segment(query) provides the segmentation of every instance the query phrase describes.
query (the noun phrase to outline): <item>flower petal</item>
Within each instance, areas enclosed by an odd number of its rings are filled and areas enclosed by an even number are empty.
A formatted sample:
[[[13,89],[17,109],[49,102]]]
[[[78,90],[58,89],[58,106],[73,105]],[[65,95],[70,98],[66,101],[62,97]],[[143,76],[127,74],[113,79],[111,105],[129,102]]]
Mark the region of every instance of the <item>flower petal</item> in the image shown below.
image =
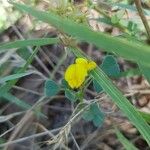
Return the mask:
[[[92,61],[88,63],[88,71],[92,70],[92,69],[96,68],[97,64],[93,61]]]
[[[65,79],[68,83],[71,88],[79,88],[81,86],[85,79],[87,75],[87,69],[83,66],[85,65],[77,64],[73,64],[71,65],[67,68],[67,69],[65,73]]]
[[[75,73],[74,75],[75,69],[75,64],[71,64],[67,69],[65,73],[65,80],[67,81],[72,79],[73,78],[74,78]]]
[[[75,61],[76,64],[82,64],[87,65],[88,63],[88,61],[86,59],[82,58],[77,58]]]

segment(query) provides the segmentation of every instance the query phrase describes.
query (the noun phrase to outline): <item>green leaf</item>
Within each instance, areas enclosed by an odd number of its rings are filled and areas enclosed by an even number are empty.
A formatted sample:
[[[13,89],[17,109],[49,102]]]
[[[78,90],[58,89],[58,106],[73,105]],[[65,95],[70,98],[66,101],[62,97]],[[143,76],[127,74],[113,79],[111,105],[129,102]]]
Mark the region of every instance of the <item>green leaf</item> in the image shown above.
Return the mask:
[[[26,109],[26,110],[31,108],[31,105],[30,105],[25,102],[21,100],[9,93],[5,93],[4,95],[3,93],[3,98],[4,98],[10,102],[15,104],[20,107],[24,109]]]
[[[92,121],[95,126],[98,127],[99,127],[103,124],[104,120],[104,115],[100,110],[100,109],[96,103],[90,105],[89,109],[84,112],[82,117],[87,121]]]
[[[149,145],[150,145],[150,127],[143,118],[140,114],[135,108],[135,107],[131,105],[129,101],[123,95],[118,89],[102,71],[102,70],[98,68],[94,70],[93,70],[91,74],[93,78],[95,78],[100,85],[101,85],[104,90],[112,99],[116,104],[124,113],[137,128],[139,131],[143,136]]]
[[[103,124],[104,120],[104,117],[102,118],[101,119],[102,115],[101,116],[97,115],[95,116],[94,116],[93,120],[93,124],[97,127],[99,127]]]
[[[69,86],[66,80],[64,79],[62,79],[61,86],[62,84],[62,88],[66,89],[70,87]]]
[[[129,31],[137,33],[135,32],[139,30],[138,29],[137,24],[131,21],[129,21],[127,27]]]
[[[115,132],[119,140],[122,144],[126,150],[139,150],[125,137],[124,136],[116,127],[115,130],[117,132]]]
[[[29,46],[40,46],[52,44],[58,43],[59,39],[58,41],[58,38],[38,38],[40,39],[35,39],[21,40],[16,41],[12,42],[2,43],[0,45],[0,53],[2,50],[2,52],[7,50],[10,49],[15,48],[19,48]]]
[[[93,119],[93,115],[90,110],[90,107],[88,110],[84,112],[82,117],[83,117],[84,120],[88,121],[92,121]]]
[[[2,144],[6,142],[6,140],[5,139],[0,137],[0,144]]]
[[[110,96],[112,100],[121,110],[128,118],[132,123],[139,131],[141,134],[145,139],[149,145],[150,147],[150,127],[142,116],[137,110],[128,100],[122,93],[113,83],[102,70],[98,67],[97,68],[92,71],[91,70],[90,76],[95,79],[108,95]],[[78,57],[86,57],[86,55],[81,51],[76,49],[70,48],[71,51]]]
[[[119,77],[120,73],[120,69],[118,64],[115,58],[111,55],[107,55],[104,59],[100,67],[107,75],[111,77],[116,77],[114,78]],[[93,85],[96,92],[99,93],[103,91],[103,88],[98,84],[96,80],[93,80]]]
[[[141,70],[140,72],[139,68],[134,68],[136,69],[130,69],[120,73],[118,76],[119,77],[132,77],[138,75],[142,75]]]
[[[39,11],[33,8],[21,4],[13,3],[14,6],[20,10],[27,12],[33,16],[37,18],[42,21],[49,23],[57,28],[62,31],[67,33],[80,40],[88,42],[94,44],[98,47],[106,51],[115,53],[129,60],[132,60],[137,62],[141,62],[145,65],[149,66],[150,64],[149,55],[150,57],[150,50],[149,46],[143,45],[139,43],[137,43],[133,41],[131,42],[127,40],[114,37],[111,36],[103,33],[92,31],[89,27],[79,24],[76,23],[67,19],[65,19],[54,14],[50,12],[47,12]]]
[[[113,25],[110,18],[105,18],[107,17],[103,18],[99,17],[101,18],[96,19],[97,21],[102,22],[109,25]]]
[[[3,97],[8,100],[13,102],[17,105],[21,107],[23,106],[24,107],[25,105],[26,109],[28,104],[27,105],[22,103],[19,101],[18,100],[18,99],[14,97],[14,98],[13,100],[13,96],[11,96],[8,92],[11,88],[11,87],[17,83],[18,79],[14,79],[14,80],[9,81],[5,84],[0,87],[0,97]],[[34,57],[38,51],[38,48],[35,48],[35,49],[31,55],[28,59],[24,66],[23,67],[19,69],[17,73],[24,73],[24,72],[30,64],[31,64]]]
[[[117,15],[113,15],[111,18],[111,22],[114,24],[120,23],[119,22],[119,17],[118,19]]]
[[[59,86],[55,81],[52,80],[49,80],[45,81],[44,91],[45,95],[45,96],[49,97],[54,96],[60,91],[60,87]]]
[[[104,115],[100,110],[100,109],[96,103],[95,103],[91,105],[90,109],[93,115],[93,122],[96,127],[99,127],[103,124],[104,120]]]
[[[120,69],[118,64],[115,58],[111,55],[107,55],[104,59],[100,67],[108,76],[113,77],[117,77],[120,73]]]
[[[103,90],[101,86],[99,84],[94,78],[93,80],[93,84],[94,90],[98,93],[102,92]]]
[[[31,54],[29,50],[27,50],[27,47],[20,47],[22,48],[18,48],[18,50],[16,52],[19,56],[25,60],[27,60],[30,56]]]
[[[106,34],[92,31],[90,28],[85,26],[63,18],[53,14],[54,13],[38,11],[37,10],[32,8],[25,5],[13,3],[15,7],[19,9],[27,12],[34,16],[42,21],[49,23],[54,26],[60,30],[73,36],[82,41],[85,41],[96,45],[96,46],[109,52],[112,52],[125,58],[125,59],[132,60],[136,62],[140,62],[146,66],[150,66],[150,62],[149,58],[150,54],[150,50],[149,46],[143,45],[139,43],[137,43],[133,41],[131,42],[124,39],[116,38]],[[150,128],[149,126],[137,110],[130,103],[116,87],[109,79],[101,70],[98,68],[91,72],[91,76],[100,84],[105,91],[112,99],[116,104],[129,119],[132,122],[142,135],[150,146]],[[76,50],[78,52],[73,52],[78,56],[83,57],[80,52]]]
[[[34,57],[37,53],[39,49],[40,48],[36,47],[31,55],[30,55],[25,64],[22,68],[18,68],[20,69],[16,72],[19,73],[24,73],[25,71],[32,62],[34,58]],[[0,89],[0,97],[4,95],[3,94],[7,93],[11,88],[11,87],[17,83],[18,79],[15,79],[10,81],[6,84],[1,86]],[[5,46],[5,44],[1,47],[5,48],[7,48],[5,47],[10,48],[14,48],[12,43],[10,47],[8,47],[7,46],[7,44],[10,45],[8,44],[10,43],[6,43],[6,47]],[[51,41],[52,43],[55,42],[55,40],[53,41],[54,40]]]
[[[25,102],[22,100],[21,100],[15,96],[10,93],[5,93],[4,95],[3,93],[3,98],[8,101],[15,104],[16,105],[23,109],[27,110],[32,108],[32,106],[26,102]],[[32,110],[36,112],[34,113],[38,116],[42,117],[47,118],[45,115],[38,110]]]
[[[5,84],[0,87],[0,97],[1,97],[8,92],[11,88],[11,87],[17,83],[18,79],[14,79],[14,80],[9,81]],[[17,71],[17,73],[24,73],[25,71],[32,62],[34,57],[38,51],[38,48],[35,48],[35,49],[26,62],[24,66]]]
[[[34,71],[29,71],[31,72],[19,73],[15,74],[6,76],[4,77],[0,77],[0,83],[4,83],[4,82],[16,79],[27,76],[34,73]]]
[[[69,89],[65,89],[65,97],[69,99],[71,102],[75,102],[77,100],[76,95],[77,94],[73,91]]]

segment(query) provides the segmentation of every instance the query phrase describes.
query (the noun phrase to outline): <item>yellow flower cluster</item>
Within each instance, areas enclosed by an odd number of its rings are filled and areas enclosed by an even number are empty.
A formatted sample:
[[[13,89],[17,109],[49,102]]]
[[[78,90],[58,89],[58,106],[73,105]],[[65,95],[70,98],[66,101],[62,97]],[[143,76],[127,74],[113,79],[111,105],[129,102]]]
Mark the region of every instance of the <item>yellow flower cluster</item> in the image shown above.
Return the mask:
[[[96,68],[96,63],[92,61],[89,61],[83,58],[78,58],[75,60],[75,64],[71,64],[67,69],[65,73],[65,79],[68,83],[69,85],[72,89],[77,88],[79,88],[85,80],[86,76],[88,75],[88,71],[92,70],[92,69]]]

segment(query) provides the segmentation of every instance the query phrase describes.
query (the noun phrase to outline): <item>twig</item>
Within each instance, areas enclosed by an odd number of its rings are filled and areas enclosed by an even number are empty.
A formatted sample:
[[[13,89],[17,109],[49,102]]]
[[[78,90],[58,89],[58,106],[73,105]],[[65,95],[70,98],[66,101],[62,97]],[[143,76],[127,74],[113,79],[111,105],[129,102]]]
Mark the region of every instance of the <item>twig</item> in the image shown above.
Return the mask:
[[[141,3],[141,0],[135,0],[135,4],[140,17],[143,23],[143,25],[144,25],[147,32],[148,39],[150,42],[150,27],[146,18],[143,11]]]

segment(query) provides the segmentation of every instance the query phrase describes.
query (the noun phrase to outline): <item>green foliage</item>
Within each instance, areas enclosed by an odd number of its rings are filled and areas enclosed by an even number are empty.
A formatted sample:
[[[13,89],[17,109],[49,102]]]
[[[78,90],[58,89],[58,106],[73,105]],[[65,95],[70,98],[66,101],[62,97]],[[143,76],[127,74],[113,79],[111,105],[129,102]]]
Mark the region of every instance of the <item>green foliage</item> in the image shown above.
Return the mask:
[[[19,56],[25,60],[27,60],[30,56],[31,54],[29,50],[27,50],[27,47],[20,47],[19,49],[19,46],[17,51],[16,51]]]
[[[76,92],[73,91],[69,89],[65,89],[65,94],[66,98],[68,98],[71,102],[75,102],[77,99]]]
[[[127,28],[133,35],[137,33],[138,29],[137,24],[132,21],[129,21],[127,27]]]
[[[115,130],[117,132],[115,132],[119,140],[122,144],[126,150],[138,150],[128,139],[127,140],[125,136],[124,138],[124,136],[116,127]]]
[[[83,116],[83,120],[84,119],[87,121],[92,121],[95,126],[98,127],[99,127],[103,124],[104,120],[104,114],[103,114],[98,106],[98,104],[94,103],[95,104],[91,104],[88,110],[84,112]]]
[[[76,102],[78,98],[78,92],[76,92],[72,90],[71,89],[68,84],[66,80],[64,79],[63,79],[61,84],[63,89],[64,89],[65,93],[65,97],[72,102]]]
[[[2,144],[6,142],[6,140],[5,139],[0,137],[0,144]]]
[[[4,95],[3,93],[3,98],[4,98],[8,101],[15,104],[20,107],[26,110],[32,107],[31,106],[31,105],[28,104],[22,100],[21,100],[9,93],[5,93]]]
[[[120,11],[119,11],[111,17],[111,21],[114,25],[115,24],[119,23],[123,16],[124,16],[125,12],[126,11],[122,10]]]
[[[67,89],[68,88],[69,90],[69,86],[66,80],[64,78],[61,83],[62,87],[62,88]]]
[[[91,72],[91,76],[97,81],[100,86],[102,86],[103,90],[110,96],[112,100],[121,110],[135,126],[143,136],[149,145],[150,145],[150,126],[149,126],[141,115],[135,108],[128,100],[122,93],[113,83],[99,67],[98,68],[92,71]],[[78,57],[86,57],[86,55],[76,50],[78,49],[71,49],[72,52]]]
[[[14,85],[17,83],[18,79],[14,79],[14,80],[9,81],[5,84],[1,86],[0,87],[0,97],[6,97],[4,96],[8,93],[6,92],[10,92],[9,91],[12,87]],[[28,59],[25,64],[21,69],[20,67],[16,74],[24,73],[28,66],[32,63],[33,59],[36,54],[38,50],[37,48],[36,48]]]
[[[141,70],[140,72],[139,68],[134,68],[136,69],[130,69],[120,73],[119,76],[120,77],[132,77],[138,75],[142,75]]]
[[[146,113],[146,112],[139,111],[139,112],[144,119],[150,124],[150,113]]]
[[[47,80],[46,82],[45,80],[44,92],[45,96],[49,97],[54,96],[60,91],[60,87],[55,81],[51,80]]]
[[[11,97],[9,96],[8,98],[9,92],[8,94],[9,90],[13,87],[12,86],[16,84],[19,78],[15,78],[15,79],[8,81],[5,85],[4,83],[1,87],[0,85],[0,97],[4,97],[5,99],[10,100]],[[31,42],[30,44],[31,40],[29,43],[29,40],[28,39],[26,43],[26,40],[22,40],[24,41],[19,41],[11,42],[0,45],[0,50],[8,49],[13,48],[28,46],[29,46],[29,44],[33,45],[32,44]],[[33,52],[28,58],[26,61],[26,62],[23,67],[19,68],[19,70],[15,73],[17,74],[21,74],[25,72],[30,64],[31,64],[33,60],[35,55],[36,55],[38,51],[38,47],[36,47]],[[54,43],[58,40],[54,39],[53,41],[53,38],[51,42],[50,38],[48,41],[49,41],[51,45],[54,41]],[[12,101],[17,105],[18,105],[18,101],[16,100],[17,101]],[[35,44],[37,43],[41,41],[37,41],[36,39],[36,43],[35,43],[32,41]],[[43,40],[42,41],[45,43]]]
[[[102,87],[104,90],[112,99],[116,104],[124,113],[137,128],[141,133],[149,145],[150,145],[150,127],[143,118],[140,114],[135,108],[135,107],[131,105],[129,101],[123,96],[122,91],[121,93],[115,85],[114,87],[114,85],[110,80],[100,69],[95,69],[97,70],[92,71],[92,77],[95,78]]]
[[[145,79],[147,79],[147,80],[150,84],[150,67],[147,67],[143,65],[140,63],[138,64],[141,71],[144,75]]]
[[[53,44],[57,43],[59,41],[58,38],[41,38],[37,39],[34,39],[20,40],[12,42],[6,43],[4,43],[0,44],[0,53],[2,50],[2,52],[7,50],[10,49],[15,48],[19,48],[29,46],[39,46]]]
[[[25,110],[31,109],[33,107],[31,105],[26,102],[25,102],[22,100],[18,98],[10,93],[4,93],[3,96],[4,99],[12,103]],[[46,118],[46,116],[38,110],[35,110],[35,114],[38,116]]]
[[[31,72],[19,73],[15,74],[3,77],[0,77],[0,83],[4,83],[4,82],[16,79],[27,76],[34,73],[33,71],[29,71]]]
[[[100,67],[108,76],[113,77],[118,77],[120,73],[120,69],[118,64],[115,58],[113,58],[115,57],[111,55],[107,55],[104,59]]]
[[[93,84],[94,90],[98,93],[102,92],[103,90],[103,89],[95,79],[93,79]]]
[[[95,19],[99,22],[102,22],[109,25],[113,25],[113,23],[112,23],[110,18],[103,17],[99,17],[101,18]]]
[[[114,37],[111,36],[103,33],[97,32],[92,31],[89,27],[79,24],[65,18],[62,18],[50,12],[49,13],[41,11],[39,11],[33,8],[21,4],[13,3],[14,6],[20,10],[29,13],[38,19],[45,22],[49,23],[57,28],[62,31],[76,38],[81,41],[85,41],[93,44],[100,48],[105,50],[106,51],[115,53],[125,58],[126,59],[131,60],[136,62],[140,62],[142,59],[142,63],[147,66],[149,66],[150,65],[149,62],[150,50],[148,46],[138,43],[137,43],[133,41],[131,42],[125,39],[122,39]]]
[[[120,73],[120,69],[118,64],[115,58],[113,58],[115,57],[111,55],[107,55],[102,62],[102,65],[101,63],[100,67],[108,76],[113,77],[118,77]],[[102,87],[100,86],[96,80],[93,80],[93,85],[96,92],[98,93],[103,91]]]
[[[91,43],[104,50],[123,57],[126,59],[142,64],[145,68],[150,66],[149,60],[150,52],[149,46],[144,45],[139,43],[135,41],[130,41],[127,39],[122,39],[114,37],[111,36],[104,33],[97,32],[93,31],[88,27],[84,25],[78,24],[70,20],[61,17],[50,12],[46,13],[48,12],[39,11],[30,7],[21,4],[13,3],[14,6],[20,10],[24,11],[30,14],[40,20],[50,24],[57,28],[58,29],[63,33],[65,33],[75,38],[80,41],[85,41]],[[135,108],[122,93],[113,83],[103,71],[99,68],[96,69],[92,71],[91,72],[91,77],[96,80],[99,85],[102,86],[103,90],[110,96],[112,100],[121,110],[128,118],[139,131],[145,139],[150,146],[150,127],[146,122],[142,116],[140,112],[138,112]],[[92,107],[92,112],[93,116],[88,118],[88,120],[94,119],[93,124],[97,125],[101,123],[100,118],[95,114],[100,113],[97,108],[97,106]],[[17,82],[16,81],[12,82],[2,90],[0,90],[0,94],[1,96],[3,92],[7,92],[11,87],[13,85]],[[87,57],[83,53],[76,49],[72,49],[72,50],[77,57]],[[31,61],[31,60],[27,63],[28,66]],[[26,67],[25,65],[24,69],[24,71]],[[55,92],[56,93],[59,91]]]

